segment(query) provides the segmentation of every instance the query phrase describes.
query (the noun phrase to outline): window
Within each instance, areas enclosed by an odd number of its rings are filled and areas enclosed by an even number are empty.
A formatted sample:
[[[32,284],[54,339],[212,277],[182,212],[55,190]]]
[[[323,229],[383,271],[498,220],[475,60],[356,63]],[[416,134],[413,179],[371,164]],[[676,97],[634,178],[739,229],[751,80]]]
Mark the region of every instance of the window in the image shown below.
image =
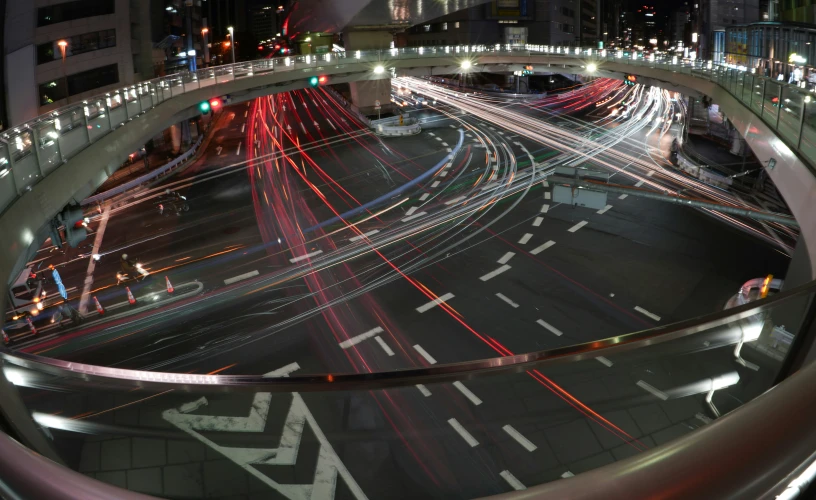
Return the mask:
[[[65,80],[62,78],[44,83],[39,85],[40,106],[44,106],[66,98],[65,85]]]
[[[101,87],[114,84],[119,82],[118,68],[118,64],[112,64],[70,75],[67,78],[68,94],[74,95]],[[40,105],[44,106],[66,98],[66,85],[64,77],[59,79],[39,84]]]
[[[423,26],[423,31],[426,32],[430,32],[431,30],[431,25],[429,24],[427,24]]]
[[[574,26],[570,24],[564,23],[559,23],[560,29],[563,33],[574,33]]]
[[[567,7],[561,7],[561,14],[568,17],[574,18],[575,14],[574,10]]]
[[[460,27],[460,22],[458,21],[457,20],[454,24],[454,28],[457,29],[461,28]]]
[[[448,30],[448,26],[447,22],[443,22],[441,25],[441,27],[442,31],[446,31]]]
[[[114,29],[108,29],[69,37],[65,39],[68,43],[66,50],[66,57],[68,57],[79,54],[116,46],[116,34]],[[43,64],[61,58],[61,51],[57,45],[57,41],[52,41],[37,46],[37,64]]]
[[[79,0],[38,8],[37,26],[41,27],[63,22],[90,17],[111,14],[115,12],[114,0]]]

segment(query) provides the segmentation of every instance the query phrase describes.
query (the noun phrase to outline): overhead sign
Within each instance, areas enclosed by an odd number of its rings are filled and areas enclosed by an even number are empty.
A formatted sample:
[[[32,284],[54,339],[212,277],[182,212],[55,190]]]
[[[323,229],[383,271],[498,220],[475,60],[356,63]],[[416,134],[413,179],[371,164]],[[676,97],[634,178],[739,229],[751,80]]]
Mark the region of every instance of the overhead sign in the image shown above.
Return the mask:
[[[379,100],[375,100],[374,106],[375,108],[375,110],[377,110],[381,109],[381,104]]]

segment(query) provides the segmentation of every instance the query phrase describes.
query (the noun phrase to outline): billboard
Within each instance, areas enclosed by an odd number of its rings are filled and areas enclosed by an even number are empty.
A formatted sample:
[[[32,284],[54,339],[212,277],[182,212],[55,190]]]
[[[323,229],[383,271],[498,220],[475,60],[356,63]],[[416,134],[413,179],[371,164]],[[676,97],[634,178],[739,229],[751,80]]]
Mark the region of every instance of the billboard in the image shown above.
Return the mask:
[[[487,6],[487,19],[500,19],[533,20],[533,14],[530,0],[492,0]]]

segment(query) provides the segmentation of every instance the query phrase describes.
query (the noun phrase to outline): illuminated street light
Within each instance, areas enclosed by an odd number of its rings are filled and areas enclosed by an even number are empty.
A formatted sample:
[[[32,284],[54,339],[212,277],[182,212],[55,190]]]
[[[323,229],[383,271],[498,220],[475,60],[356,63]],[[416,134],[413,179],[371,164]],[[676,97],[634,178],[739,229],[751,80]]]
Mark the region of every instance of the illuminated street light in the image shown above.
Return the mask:
[[[66,98],[66,103],[70,102],[69,101],[68,88],[67,82],[66,67],[65,61],[66,63],[66,50],[68,43],[65,39],[57,41],[57,45],[60,47],[62,58],[62,66],[63,78],[65,82]]]
[[[461,64],[461,68],[467,70],[467,69],[471,68],[472,65],[470,61],[468,60],[464,60]]]
[[[380,74],[384,73],[385,69],[382,65],[379,65],[375,67],[373,71],[376,74]]]
[[[588,72],[590,72],[591,73],[596,71],[597,69],[597,65],[593,63],[589,63],[586,68]]]
[[[234,29],[231,25],[226,29],[229,31],[230,39],[230,43],[232,58],[232,63],[234,66],[235,62],[235,52],[234,33]]]

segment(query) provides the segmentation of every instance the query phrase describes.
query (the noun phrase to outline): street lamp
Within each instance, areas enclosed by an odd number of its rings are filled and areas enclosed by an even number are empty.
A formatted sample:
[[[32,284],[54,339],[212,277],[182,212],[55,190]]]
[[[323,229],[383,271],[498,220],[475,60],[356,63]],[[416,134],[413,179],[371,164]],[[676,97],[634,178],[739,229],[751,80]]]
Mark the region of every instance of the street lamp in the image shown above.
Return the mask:
[[[208,42],[208,37],[207,37],[209,30],[206,26],[201,29],[202,39],[202,43],[204,50],[204,62],[207,66],[210,62],[210,58]]]
[[[65,61],[66,63],[66,49],[68,44],[66,40],[58,40],[57,44],[60,48],[62,57],[62,67],[63,79],[65,83],[66,99],[66,104],[69,103],[69,95]]]
[[[385,70],[383,66],[381,65],[377,65],[373,70],[374,73],[377,74],[382,74]]]
[[[471,68],[472,63],[468,60],[464,60],[461,64],[461,68],[466,70],[470,68]]]
[[[589,63],[587,66],[587,71],[591,73],[595,72],[597,69],[597,65],[593,63]]]
[[[234,66],[235,62],[235,53],[234,28],[231,26],[227,28],[229,32],[230,38],[230,43],[232,58],[232,63]]]

